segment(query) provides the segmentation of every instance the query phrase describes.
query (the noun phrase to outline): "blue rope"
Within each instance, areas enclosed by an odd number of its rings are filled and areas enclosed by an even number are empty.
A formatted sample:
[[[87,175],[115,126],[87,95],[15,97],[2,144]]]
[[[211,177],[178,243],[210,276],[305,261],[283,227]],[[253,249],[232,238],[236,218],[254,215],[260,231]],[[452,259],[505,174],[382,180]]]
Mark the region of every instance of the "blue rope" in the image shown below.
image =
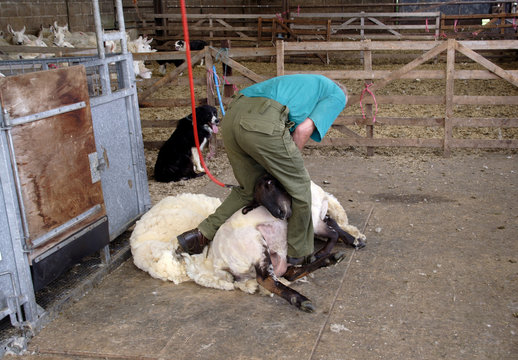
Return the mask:
[[[221,110],[223,117],[225,114],[225,113],[224,109],[220,92],[219,87],[218,79],[216,71],[215,65],[213,65],[213,73],[215,84],[216,89]]]

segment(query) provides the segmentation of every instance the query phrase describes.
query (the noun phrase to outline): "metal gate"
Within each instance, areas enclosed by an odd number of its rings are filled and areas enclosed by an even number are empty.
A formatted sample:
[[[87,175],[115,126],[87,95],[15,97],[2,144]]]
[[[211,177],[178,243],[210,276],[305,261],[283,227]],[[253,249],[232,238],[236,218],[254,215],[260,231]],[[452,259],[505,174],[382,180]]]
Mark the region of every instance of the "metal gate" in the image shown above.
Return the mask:
[[[45,312],[35,301],[32,273],[37,263],[43,264],[61,252],[67,258],[80,256],[81,252],[92,250],[91,246],[103,247],[102,252],[105,262],[109,262],[109,246],[99,240],[106,236],[108,242],[116,238],[149,209],[151,203],[149,195],[132,54],[128,53],[121,0],[116,0],[118,31],[104,32],[101,25],[98,1],[93,0],[97,40],[97,56],[88,56],[8,61],[0,61],[0,71],[9,77],[36,71],[48,71],[50,77],[59,76],[60,70],[74,66],[82,68],[88,94],[88,100],[69,103],[23,115],[12,114],[11,109],[0,106],[0,320],[8,316],[12,325],[21,329],[38,330]],[[88,153],[91,181],[92,185],[100,181],[101,194],[92,196],[98,201],[91,206],[85,206],[59,223],[55,222],[34,240],[29,231],[29,227],[34,228],[27,208],[26,183],[27,174],[19,174],[25,160],[16,139],[18,133],[29,136],[27,131],[19,131],[20,127],[30,123],[36,124],[53,117],[57,118],[66,113],[72,114],[85,108],[91,109],[91,126],[95,150]],[[104,42],[109,40],[121,41],[121,52],[114,55],[105,55]],[[93,242],[87,239],[90,247],[86,250],[78,245],[89,233]],[[31,161],[43,161],[32,156]]]

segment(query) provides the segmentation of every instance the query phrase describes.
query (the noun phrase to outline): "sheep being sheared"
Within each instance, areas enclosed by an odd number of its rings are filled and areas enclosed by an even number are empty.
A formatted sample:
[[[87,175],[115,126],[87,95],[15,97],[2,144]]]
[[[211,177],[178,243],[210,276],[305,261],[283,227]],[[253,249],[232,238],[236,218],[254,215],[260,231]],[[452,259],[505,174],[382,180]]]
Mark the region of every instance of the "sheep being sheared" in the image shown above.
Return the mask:
[[[219,205],[219,200],[201,195],[183,194],[178,196],[164,199],[139,220],[130,239],[131,248],[136,266],[156,277],[177,283],[191,279],[203,286],[227,290],[238,288],[249,293],[256,292],[259,284],[266,289],[284,298],[294,305],[305,311],[313,311],[314,307],[309,299],[279,282],[277,278],[284,275],[289,281],[294,280],[318,268],[339,262],[343,257],[344,253],[324,254],[307,266],[287,268],[287,225],[286,218],[291,212],[291,208],[284,205],[282,213],[273,208],[274,217],[264,206],[246,207],[244,211],[238,211],[221,226],[210,246],[204,249],[203,254],[193,255],[182,254],[183,258],[175,256],[174,252],[178,246],[176,236],[198,224]],[[344,210],[336,200],[312,182],[313,204],[319,204],[313,208],[315,229],[330,225],[322,225],[328,208],[331,215],[352,233],[351,240],[345,240],[339,233],[339,236],[353,246],[364,247],[365,236],[347,222],[347,217]],[[282,198],[280,203],[286,203]]]

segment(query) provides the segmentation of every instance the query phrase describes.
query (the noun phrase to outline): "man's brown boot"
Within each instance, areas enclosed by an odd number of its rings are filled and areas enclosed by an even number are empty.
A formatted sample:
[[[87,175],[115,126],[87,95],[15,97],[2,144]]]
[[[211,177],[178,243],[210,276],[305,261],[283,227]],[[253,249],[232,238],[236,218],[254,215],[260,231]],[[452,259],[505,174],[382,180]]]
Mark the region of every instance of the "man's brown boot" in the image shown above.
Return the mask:
[[[203,250],[206,245],[211,241],[205,237],[197,228],[196,228],[177,236],[178,242],[180,247],[177,251],[177,253],[185,252],[191,255],[196,254],[200,254]]]

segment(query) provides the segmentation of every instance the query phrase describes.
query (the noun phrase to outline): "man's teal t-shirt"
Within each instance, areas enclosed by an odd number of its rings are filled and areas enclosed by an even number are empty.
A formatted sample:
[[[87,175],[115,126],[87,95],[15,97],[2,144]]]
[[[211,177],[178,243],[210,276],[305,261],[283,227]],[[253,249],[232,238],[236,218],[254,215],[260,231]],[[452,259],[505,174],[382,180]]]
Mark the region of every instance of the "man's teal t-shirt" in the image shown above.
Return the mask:
[[[295,123],[295,126],[291,128],[291,132],[308,117],[314,122],[316,129],[310,137],[315,141],[320,142],[331,126],[334,121],[344,108],[347,100],[345,94],[336,83],[323,75],[301,74],[275,77],[267,80],[250,86],[240,91],[244,95],[250,97],[264,97],[275,100],[279,103],[288,107],[289,111],[289,120]]]

